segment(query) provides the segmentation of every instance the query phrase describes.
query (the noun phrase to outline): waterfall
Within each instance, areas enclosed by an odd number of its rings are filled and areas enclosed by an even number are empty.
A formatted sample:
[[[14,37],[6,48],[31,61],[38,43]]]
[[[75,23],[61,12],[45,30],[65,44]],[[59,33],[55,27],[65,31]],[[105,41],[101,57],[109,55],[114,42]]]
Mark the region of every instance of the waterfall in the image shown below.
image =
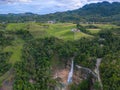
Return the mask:
[[[73,74],[74,64],[73,58],[72,57],[71,69],[68,75],[68,78],[67,82],[68,84],[72,83],[72,78]]]

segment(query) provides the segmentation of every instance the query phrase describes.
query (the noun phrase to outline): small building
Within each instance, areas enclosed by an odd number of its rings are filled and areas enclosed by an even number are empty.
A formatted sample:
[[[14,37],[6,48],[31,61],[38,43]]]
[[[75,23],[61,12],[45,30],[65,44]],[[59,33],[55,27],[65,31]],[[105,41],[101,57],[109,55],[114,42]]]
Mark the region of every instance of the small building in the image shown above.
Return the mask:
[[[56,23],[54,22],[56,21],[47,21],[47,23],[52,24]]]
[[[80,32],[80,30],[75,28],[70,30],[73,32]]]

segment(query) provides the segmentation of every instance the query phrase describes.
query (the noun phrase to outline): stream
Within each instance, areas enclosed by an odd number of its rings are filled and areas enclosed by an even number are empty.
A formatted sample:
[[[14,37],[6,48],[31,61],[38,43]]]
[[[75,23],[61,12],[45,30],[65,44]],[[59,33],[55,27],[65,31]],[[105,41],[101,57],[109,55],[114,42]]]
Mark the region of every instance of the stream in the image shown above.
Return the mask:
[[[76,66],[77,68],[86,70],[86,72],[87,70],[89,74],[90,72],[96,79],[98,77],[91,69],[84,67],[77,65]]]
[[[94,73],[91,69],[77,65],[76,66],[77,68],[86,70],[86,72],[87,70],[89,74],[90,73],[96,78],[97,78],[98,81],[100,85],[101,89],[102,90],[103,90],[103,87],[102,82],[100,76],[99,66],[100,66],[102,59],[103,58],[97,58],[96,63],[96,67]]]
[[[100,76],[99,66],[100,66],[102,59],[101,58],[97,58],[96,66],[95,70],[95,74],[96,73],[98,77],[97,76],[98,80],[99,84],[100,82],[101,90],[102,90],[103,87],[102,82]]]

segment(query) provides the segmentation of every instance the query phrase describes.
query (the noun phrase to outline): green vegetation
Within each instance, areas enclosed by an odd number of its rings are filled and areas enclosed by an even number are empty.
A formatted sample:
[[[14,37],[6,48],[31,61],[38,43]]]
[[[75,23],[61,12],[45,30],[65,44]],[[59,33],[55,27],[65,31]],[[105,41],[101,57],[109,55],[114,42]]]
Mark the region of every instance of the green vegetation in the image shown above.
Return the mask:
[[[119,84],[120,80],[120,76],[119,78],[120,72],[120,52],[115,52],[117,53],[111,53],[107,55],[103,58],[103,61],[100,68],[101,72],[101,75],[103,84],[104,90],[119,90],[120,88],[120,82]]]
[[[21,30],[26,30],[27,29],[27,25],[23,23],[9,23],[6,28],[6,30],[12,31]]]
[[[9,63],[14,64],[16,62],[21,60],[21,56],[22,52],[21,53],[22,45],[17,45],[19,46],[9,46],[4,49],[4,52],[12,52],[12,54],[10,58],[9,59]]]
[[[50,25],[50,28],[47,32],[52,36],[58,37],[58,38],[66,40],[74,40],[75,39],[76,40],[82,37],[93,37],[89,35],[81,32],[74,32],[76,33],[72,32],[72,29],[76,28],[76,25],[75,24],[65,23],[63,24],[58,24]],[[75,33],[75,37],[74,35]]]
[[[89,90],[90,88],[89,84],[90,86],[90,80],[88,78],[87,80],[83,80],[78,86],[76,85],[71,85],[70,89],[71,87],[71,90]]]
[[[13,39],[13,37],[11,37],[8,33],[3,31],[4,30],[0,30],[0,86],[1,84],[2,83],[4,79],[7,79],[3,77],[6,77],[5,72],[6,74],[7,70],[8,72],[11,67],[11,64],[8,63],[9,61],[10,56],[11,58],[12,53],[10,52],[3,52],[4,48],[10,45],[11,45],[11,43]],[[2,29],[3,29],[3,28],[2,27]]]
[[[6,27],[2,28],[2,30],[0,30],[0,64],[1,62],[0,66],[1,70],[0,71],[0,82],[1,86],[3,84],[4,86],[4,83],[1,82],[5,82],[7,80],[11,80],[12,77],[14,77],[14,75],[12,75],[13,71],[13,66],[14,66],[16,62],[21,61],[22,51],[23,46],[25,41],[27,41],[31,36],[28,31],[27,33],[25,30],[18,29],[14,30],[10,29],[12,30],[6,30],[7,24]],[[14,25],[15,27],[15,24]]]
[[[66,67],[69,62],[71,57],[72,57],[76,58],[74,59],[75,65],[79,65],[90,69],[93,70],[95,69],[96,59],[99,58],[103,58],[102,63],[100,67],[100,73],[103,85],[104,90],[108,90],[119,89],[119,69],[118,69],[120,65],[119,66],[120,39],[120,35],[119,26],[112,25],[108,24],[107,25],[97,24],[91,25],[88,24],[84,25],[68,23],[58,23],[54,24],[38,23],[33,23],[28,22],[30,23],[9,23],[5,25],[1,25],[0,34],[0,68],[2,68],[0,71],[0,83],[3,87],[5,81],[10,80],[12,83],[14,80],[13,86],[13,90],[55,90],[53,89],[59,85],[62,82],[56,79],[53,79],[53,73],[54,67],[59,67],[64,65]],[[99,90],[99,83],[95,83],[91,81],[94,79],[91,75],[87,75],[89,76],[78,84],[74,83],[70,86],[71,90],[88,90],[93,87],[98,88],[95,90]],[[81,30],[75,32],[71,31],[72,29],[76,29]],[[14,77],[14,79],[10,78]],[[14,74],[11,73],[14,72]],[[111,88],[108,87],[111,86]]]
[[[1,67],[0,72],[0,76],[1,76],[7,71],[8,71],[11,65],[7,63],[10,56],[10,53],[0,53],[0,69]]]
[[[19,23],[15,24],[15,23],[13,24],[8,24],[8,26],[6,28],[7,31],[12,31],[17,32],[15,31],[19,32],[19,30],[28,30],[34,38],[41,38],[54,36],[61,39],[68,40],[73,40],[75,39],[76,40],[82,37],[93,37],[90,35],[86,34],[82,32],[76,32],[75,34],[75,38],[74,38],[74,34],[71,30],[77,27],[75,26],[77,25],[70,23],[65,23],[49,24],[33,23]]]
[[[96,34],[101,30],[99,29],[88,29],[88,31],[92,34]]]
[[[14,84],[14,90],[20,90],[24,89],[35,90],[40,90],[38,89],[45,90],[52,90],[51,87],[52,89],[51,85],[54,85],[53,81],[50,77],[50,61],[53,55],[53,52],[50,47],[54,46],[52,45],[54,42],[54,38],[53,41],[49,39],[42,39],[40,40],[36,40],[28,42],[24,47],[23,55],[22,60],[21,62],[20,62],[15,65],[16,77]],[[22,84],[19,84],[20,83]]]

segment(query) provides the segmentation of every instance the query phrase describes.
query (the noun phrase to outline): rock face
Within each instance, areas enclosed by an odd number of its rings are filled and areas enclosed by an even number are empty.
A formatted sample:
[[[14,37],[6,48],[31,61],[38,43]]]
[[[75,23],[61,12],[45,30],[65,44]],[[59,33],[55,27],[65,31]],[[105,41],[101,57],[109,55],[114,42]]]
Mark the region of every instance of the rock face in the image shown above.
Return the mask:
[[[61,82],[65,84],[67,84],[67,80],[69,71],[67,68],[63,68],[65,69],[58,70],[54,73],[53,78],[55,79],[59,79],[60,81]]]
[[[83,79],[82,79],[84,75],[82,75],[82,71],[76,68],[75,68],[73,76],[73,83],[74,83],[78,85]]]
[[[88,77],[91,77],[91,82],[90,80],[91,84],[91,88],[90,86],[91,90],[93,90],[93,86],[92,88],[94,82],[96,82],[97,78],[98,80],[96,73],[94,73],[91,69],[84,67],[83,67],[76,65],[75,67],[74,63],[74,59],[68,60],[70,62],[66,62],[68,63],[63,65],[63,66],[60,67],[62,68],[56,68],[52,71],[54,72],[53,75],[53,80],[54,78],[57,82],[57,85],[55,86],[55,90],[70,90],[69,87],[71,84],[79,85],[79,83],[80,83],[84,80],[88,79]]]
[[[53,79],[57,80],[58,83],[56,87],[55,86],[55,90],[70,90],[69,87],[69,85],[74,84],[78,85],[82,80],[87,78],[87,76],[84,71],[85,70],[81,70],[74,66],[74,63],[72,58],[71,60],[67,60],[70,62],[67,62],[66,66],[65,63],[62,67],[61,65],[61,69],[59,66],[59,68],[57,67],[53,69]],[[69,75],[71,80],[73,81],[69,83],[68,81],[69,77]]]
[[[69,61],[65,64],[64,62],[61,66],[53,67],[53,71],[52,69],[53,73],[53,80],[54,78],[57,82],[58,83],[56,87],[55,86],[55,90],[68,90],[67,87],[68,83],[68,79],[69,73],[71,70],[71,60],[66,60]]]

